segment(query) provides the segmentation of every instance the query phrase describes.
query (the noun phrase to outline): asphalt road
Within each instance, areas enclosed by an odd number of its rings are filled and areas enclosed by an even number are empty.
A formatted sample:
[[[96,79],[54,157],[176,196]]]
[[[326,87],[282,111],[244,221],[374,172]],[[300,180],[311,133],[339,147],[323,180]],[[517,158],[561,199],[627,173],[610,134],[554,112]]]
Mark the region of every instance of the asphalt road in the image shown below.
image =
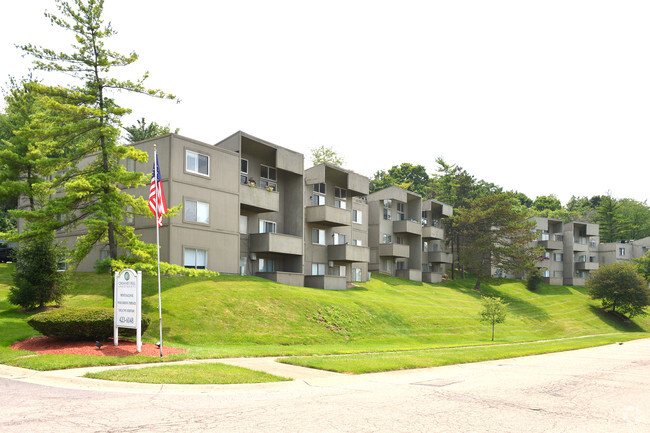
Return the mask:
[[[650,339],[576,351],[445,367],[352,376],[297,369],[294,382],[252,385],[206,386],[141,386],[113,385],[118,391],[106,388],[101,381],[92,381],[92,386],[59,378],[59,382],[45,375],[28,377],[14,374],[14,379],[0,379],[0,432],[175,432],[214,431],[237,432],[596,432],[650,432]]]

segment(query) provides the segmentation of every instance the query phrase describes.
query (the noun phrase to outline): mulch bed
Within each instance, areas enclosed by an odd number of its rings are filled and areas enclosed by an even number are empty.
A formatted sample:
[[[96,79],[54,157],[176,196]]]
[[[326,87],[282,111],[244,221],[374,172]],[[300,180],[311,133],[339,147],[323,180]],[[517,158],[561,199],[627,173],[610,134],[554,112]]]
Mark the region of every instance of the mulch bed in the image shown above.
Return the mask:
[[[112,338],[105,342],[101,349],[97,348],[95,342],[83,341],[71,341],[61,340],[49,337],[33,337],[13,344],[10,349],[31,351],[40,354],[69,354],[84,355],[107,356],[129,356],[133,355],[156,356],[160,356],[160,350],[156,345],[152,344],[142,343],[140,354],[136,349],[136,342],[127,340],[119,340],[119,345],[114,347]],[[185,350],[163,346],[163,355],[168,355],[188,352]]]

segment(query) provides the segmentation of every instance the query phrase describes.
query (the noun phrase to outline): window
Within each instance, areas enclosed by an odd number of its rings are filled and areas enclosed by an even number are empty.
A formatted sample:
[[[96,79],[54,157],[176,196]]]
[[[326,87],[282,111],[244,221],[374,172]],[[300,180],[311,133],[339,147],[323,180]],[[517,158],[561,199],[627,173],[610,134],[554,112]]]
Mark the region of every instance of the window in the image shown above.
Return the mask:
[[[240,173],[241,178],[240,179],[242,184],[244,184],[248,183],[248,160],[242,158],[241,161],[241,169],[240,167],[241,175]]]
[[[340,207],[338,208],[346,209],[347,207],[347,191],[344,189],[337,187],[335,187],[335,207]]]
[[[427,272],[431,272],[429,270],[429,264],[427,263],[423,264],[422,265],[422,271],[423,273]]]
[[[383,213],[383,219],[385,220],[389,220],[389,222],[392,218],[391,208],[384,208]]]
[[[390,200],[384,200],[384,208],[386,208],[390,209],[392,204],[392,201]]]
[[[239,262],[240,269],[240,275],[242,276],[246,275],[247,256],[243,256],[241,257],[240,258],[240,264]]]
[[[276,168],[264,165],[261,165],[261,173],[260,177],[271,181],[277,181],[277,173]]]
[[[498,268],[497,268],[495,273],[495,277],[498,278],[505,278],[505,274],[506,276],[504,269]]]
[[[358,210],[353,210],[352,213],[352,219],[354,223],[361,224],[363,219],[362,211]]]
[[[403,261],[398,261],[396,265],[397,265],[397,270],[404,270],[405,268],[405,262]]]
[[[242,234],[247,234],[248,232],[248,216],[244,215],[240,215],[239,222],[239,232]]]
[[[540,240],[545,241],[551,240],[550,239],[550,235],[547,230],[543,230],[540,237]]]
[[[312,242],[313,244],[324,245],[326,244],[325,239],[325,230],[319,229],[312,229]]]
[[[316,206],[325,205],[325,195],[326,187],[324,183],[313,184],[313,186],[312,205]]]
[[[388,244],[392,243],[392,235],[388,234],[383,234],[382,239],[382,243],[387,244]]]
[[[185,199],[185,221],[194,222],[205,223],[209,223],[209,204],[202,202],[193,200]]]
[[[595,248],[596,246],[597,245],[595,240],[591,240],[590,239],[589,244],[591,248]]]
[[[402,245],[403,243],[403,237],[401,236],[396,236],[396,244]]]
[[[209,156],[200,154],[192,151],[186,150],[186,170],[189,172],[209,176]]]
[[[391,273],[392,271],[392,263],[391,259],[382,259],[381,262],[381,270],[385,272]]]
[[[57,272],[63,272],[67,270],[68,269],[68,265],[66,261],[64,260],[62,260],[57,262]]]
[[[626,249],[624,248],[619,248],[618,251],[620,256],[625,256],[626,254]]]
[[[353,239],[352,241],[352,245],[355,246],[362,246],[362,241],[357,239]]]
[[[312,263],[312,270],[311,274],[314,275],[325,275],[326,265],[323,263]]]
[[[427,252],[428,250],[428,242],[424,241],[422,244],[422,250],[423,252]]]
[[[133,209],[132,206],[127,206],[125,210],[125,223],[129,225],[130,225],[134,224],[135,220],[135,217],[133,213]]]
[[[206,250],[191,248],[184,248],[184,266],[187,268],[202,269],[206,269],[207,257],[207,252]]]
[[[345,234],[335,233],[333,235],[333,244],[336,245],[346,244],[346,236]]]
[[[276,226],[277,228],[276,222],[264,220],[260,220],[259,223],[259,233],[276,233]]]
[[[550,270],[546,269],[542,271],[542,277],[547,278],[551,277],[550,276]]]
[[[554,253],[554,261],[558,262],[562,262],[563,260],[563,253]]]
[[[352,281],[359,282],[362,280],[362,272],[361,268],[352,268]]]
[[[346,276],[346,266],[342,266],[344,265],[340,266],[339,267],[339,276],[344,277]]]
[[[274,272],[275,270],[275,261],[272,259],[260,258],[258,261],[258,266],[259,272]]]
[[[580,255],[578,258],[578,262],[583,263],[585,263],[587,258],[586,255]]]
[[[589,258],[589,262],[592,263],[597,263],[597,258],[594,256],[590,256]]]
[[[551,253],[549,252],[545,252],[544,254],[543,252],[542,258],[545,259],[549,259],[549,261],[551,257]]]
[[[131,158],[127,158],[126,161],[126,170],[129,172],[135,172],[136,170],[135,160]]]
[[[405,213],[404,211],[405,207],[404,203],[397,203],[397,210],[398,220],[400,220],[400,221],[405,219]]]

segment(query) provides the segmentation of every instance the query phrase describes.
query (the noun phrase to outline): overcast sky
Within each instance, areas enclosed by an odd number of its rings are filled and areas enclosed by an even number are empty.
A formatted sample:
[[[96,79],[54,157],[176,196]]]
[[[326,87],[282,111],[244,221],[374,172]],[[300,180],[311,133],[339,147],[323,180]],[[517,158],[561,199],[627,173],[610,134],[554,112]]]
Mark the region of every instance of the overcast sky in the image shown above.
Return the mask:
[[[106,0],[105,17],[119,33],[108,46],[122,52],[136,51],[141,57],[128,73],[133,79],[147,69],[151,74],[149,85],[167,90],[181,97],[181,104],[138,97],[118,99],[134,111],[124,122],[127,126],[141,117],[180,129],[180,134],[212,144],[239,130],[305,154],[308,168],[310,149],[325,144],[344,156],[347,168],[368,176],[402,162],[424,165],[431,174],[438,168],[434,160],[439,156],[483,179],[530,196],[556,194],[565,205],[571,195],[586,196],[610,193],[615,197],[648,200],[648,169],[650,162],[650,2],[644,1],[372,1],[216,1]],[[3,2],[3,23],[0,27],[0,80],[26,74],[30,63],[13,44],[30,43],[62,49],[73,42],[71,35],[50,26],[42,11],[55,11],[54,0]]]

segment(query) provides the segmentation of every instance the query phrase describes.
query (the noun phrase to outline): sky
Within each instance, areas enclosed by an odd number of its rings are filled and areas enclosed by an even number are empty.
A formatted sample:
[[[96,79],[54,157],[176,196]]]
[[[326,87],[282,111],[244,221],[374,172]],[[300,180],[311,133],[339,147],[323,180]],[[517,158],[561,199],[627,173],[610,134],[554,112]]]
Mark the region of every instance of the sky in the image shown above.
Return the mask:
[[[650,148],[650,1],[523,1],[354,1],[286,1],[106,0],[104,16],[118,33],[106,45],[119,52],[137,51],[140,60],[122,73],[134,79],[149,70],[148,86],[168,91],[180,97],[181,103],[120,94],[116,100],[134,111],[122,121],[127,127],[141,117],[179,129],[181,135],[213,144],[239,130],[304,154],[307,169],[312,149],[324,144],[345,158],[345,167],[367,176],[405,162],[424,165],[429,173],[436,173],[438,157],[464,168],[475,177],[534,197],[554,194],[565,204],[572,196],[610,195],[650,202],[648,183]],[[0,28],[0,84],[27,74],[31,61],[14,45],[28,43],[66,51],[75,40],[69,33],[51,26],[43,11],[56,12],[54,0],[28,0],[3,3],[3,24]],[[40,74],[50,84],[64,77]]]

